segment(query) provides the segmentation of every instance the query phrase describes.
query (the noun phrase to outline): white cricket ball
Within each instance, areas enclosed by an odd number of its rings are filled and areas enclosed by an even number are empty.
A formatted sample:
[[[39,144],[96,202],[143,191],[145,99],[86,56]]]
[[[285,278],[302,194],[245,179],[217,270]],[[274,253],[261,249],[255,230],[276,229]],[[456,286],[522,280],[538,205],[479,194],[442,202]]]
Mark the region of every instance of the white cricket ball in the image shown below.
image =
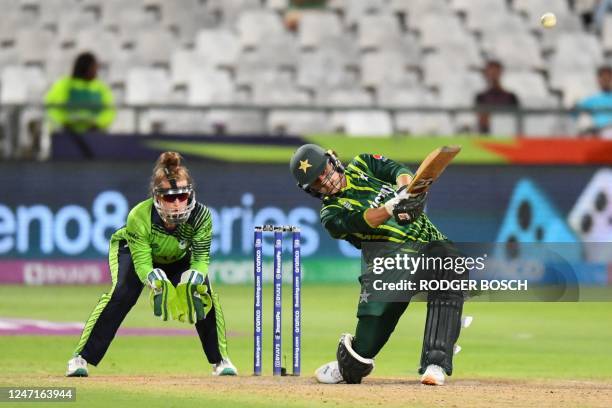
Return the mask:
[[[551,13],[552,12],[548,12],[544,14],[543,14],[540,21],[542,26],[545,28],[551,28],[555,26],[557,21],[555,14]]]

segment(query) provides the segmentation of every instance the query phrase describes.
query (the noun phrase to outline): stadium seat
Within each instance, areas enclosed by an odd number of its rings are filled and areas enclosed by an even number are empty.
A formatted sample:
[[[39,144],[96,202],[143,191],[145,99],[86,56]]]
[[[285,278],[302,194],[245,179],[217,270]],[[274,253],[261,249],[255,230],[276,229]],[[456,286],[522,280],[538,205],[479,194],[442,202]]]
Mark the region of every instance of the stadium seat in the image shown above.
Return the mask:
[[[308,133],[325,133],[333,131],[326,113],[317,111],[312,111],[304,110],[300,111],[288,110],[272,110],[268,116],[267,125],[269,131],[274,134],[291,134],[302,135]]]
[[[16,33],[19,28],[26,26],[30,26],[32,20],[28,21],[24,19],[23,15],[17,11],[12,12],[10,11],[4,11],[2,18],[2,24],[0,24],[0,42],[6,49],[10,43],[13,45],[16,39]]]
[[[119,133],[126,133],[128,134],[136,132],[137,123],[136,122],[136,114],[133,109],[118,109],[116,113],[115,119],[108,130],[110,134]]]
[[[110,31],[104,29],[100,26],[94,26],[77,32],[75,51],[88,51],[93,52],[100,61],[108,62],[112,62],[115,55],[121,54],[121,48],[118,35]]]
[[[129,42],[140,29],[150,28],[154,21],[154,16],[148,14],[141,1],[127,2],[123,0],[105,0],[98,3],[101,14],[101,22],[103,26],[118,32],[123,42]]]
[[[464,79],[459,78],[442,83],[440,87],[438,100],[441,107],[450,108],[468,108],[474,106],[474,94],[476,93],[477,87],[472,83],[476,81],[470,80],[470,73],[466,73]]]
[[[339,17],[334,13],[328,11],[318,10],[310,10],[302,13],[299,25],[299,42],[300,46],[305,48],[316,47],[320,45],[324,38],[329,37],[337,37],[342,35],[342,29]]]
[[[171,77],[172,83],[174,86],[181,85],[186,85],[192,72],[207,68],[209,63],[208,59],[204,56],[192,50],[184,49],[180,48],[173,51],[170,61]]]
[[[13,47],[0,47],[0,73],[5,67],[14,65],[17,60],[18,62],[18,57],[17,50]],[[0,81],[0,88],[2,85]]]
[[[490,128],[490,134],[493,136],[499,136],[504,137],[509,136],[513,136],[517,133],[518,129],[518,121],[516,115],[507,113],[492,113],[489,120]]]
[[[238,39],[230,30],[224,29],[205,29],[199,31],[196,38],[195,45],[196,51],[209,60],[211,65],[234,67],[240,52],[240,45]]]
[[[269,36],[278,34],[284,32],[284,28],[281,20],[278,14],[272,11],[264,9],[254,9],[243,12],[239,17],[237,23],[237,30],[242,48],[256,48],[261,44],[265,44]]]
[[[362,16],[372,14],[384,14],[387,5],[386,1],[374,0],[359,0],[361,1],[344,0],[341,5],[341,10],[344,16],[344,20],[346,27],[350,28],[354,27]]]
[[[257,9],[261,8],[261,0],[209,0],[207,3],[207,9],[209,13],[217,14],[221,20],[228,24],[232,25],[243,12],[253,9]]]
[[[396,16],[389,14],[383,15],[368,15],[362,16],[357,20],[358,40],[359,47],[364,50],[371,49],[377,49],[382,47],[390,41],[397,41],[401,39],[402,35],[398,20]]]
[[[394,84],[388,84],[384,83],[377,89],[377,105],[386,107],[395,108],[420,107],[431,107],[436,106],[438,101],[434,94],[419,84],[408,87],[399,87]]]
[[[563,95],[562,99],[563,107],[569,109],[575,106],[577,102],[585,98],[593,95],[599,92],[600,90],[595,72],[584,72],[581,71],[567,74],[561,79],[560,89]]]
[[[51,31],[38,28],[23,28],[17,31],[16,40],[16,46],[19,57],[19,62],[25,65],[34,63],[43,64],[48,50],[55,45],[55,37]]]
[[[603,50],[607,53],[612,52],[612,14],[607,14],[604,18],[602,30],[602,44]]]
[[[574,33],[564,32],[557,37],[557,41],[554,48],[555,51],[550,61],[549,65],[551,68],[556,66],[568,69],[588,69],[595,70],[604,60],[601,46],[597,38],[593,35],[585,33]]]
[[[558,16],[567,14],[569,13],[569,9],[567,0],[514,0],[512,3],[512,7],[516,10],[524,13],[529,17],[529,21],[536,22],[539,26],[539,20],[542,15],[547,12],[551,12]]]
[[[484,62],[476,41],[473,37],[468,37],[460,44],[456,44],[449,43],[438,46],[435,51],[448,61],[452,61],[452,65],[464,68],[478,68],[482,67]]]
[[[270,106],[308,106],[310,103],[310,99],[307,93],[299,89],[292,84],[282,83],[277,83],[271,86],[270,84],[262,83],[255,83],[253,89],[253,98],[252,102],[257,105]]]
[[[297,64],[299,56],[299,51],[297,43],[290,35],[285,32],[280,32],[276,33],[267,33],[265,40],[259,42],[259,43],[253,52],[255,58],[266,62],[275,67],[282,67],[294,70]]]
[[[136,64],[149,65],[168,65],[173,48],[175,48],[176,40],[168,31],[164,31],[157,29],[151,30],[143,30],[138,33],[134,39],[134,56]]]
[[[500,23],[505,19],[511,19],[511,16],[509,15],[505,0],[472,0],[467,3],[464,11],[466,14],[466,25],[469,30],[474,31],[483,31],[484,28],[489,28],[491,24]]]
[[[52,83],[61,77],[70,75],[72,70],[75,56],[71,53],[65,51],[61,52],[59,50],[53,49],[47,55],[45,65],[45,73],[46,81],[50,84]]]
[[[553,30],[549,29],[543,28],[538,20],[536,30],[541,37],[540,44],[541,42],[541,49],[545,52],[550,52],[554,50],[556,46],[558,37],[564,33],[581,33],[583,30],[582,23],[579,16],[575,14],[566,14],[562,15],[556,15],[557,19],[557,24]]]
[[[498,12],[506,10],[506,0],[450,0],[451,6],[453,10],[458,11],[464,13],[468,15],[475,12],[479,12],[479,10],[486,9],[492,12]]]
[[[218,104],[231,104],[236,102],[234,90],[234,85],[228,72],[209,68],[200,67],[200,69],[191,71],[187,83],[188,87],[187,96],[187,104],[195,106],[202,106]]]
[[[336,128],[340,128],[344,132],[350,136],[391,136],[393,133],[392,119],[389,113],[384,111],[345,111],[341,112],[335,112],[332,116],[336,118],[333,120]]]
[[[169,29],[172,33],[176,34],[182,45],[193,46],[194,41],[198,30],[202,29],[215,27],[218,23],[216,16],[204,7],[199,0],[183,0],[179,2],[173,1],[159,1],[158,7],[161,14],[161,23],[162,27]]]
[[[354,86],[350,87],[344,87],[332,89],[320,89],[317,93],[315,101],[317,105],[339,107],[368,107],[373,105],[373,96],[361,88]]]
[[[71,12],[79,9],[79,2],[76,0],[45,0],[38,3],[38,20],[41,27],[47,25],[52,25],[60,23],[65,18],[70,15]]]
[[[266,7],[273,10],[278,11],[282,11],[286,10],[289,6],[289,1],[291,0],[268,0],[265,2]]]
[[[126,85],[128,73],[133,64],[132,65],[133,57],[133,53],[128,50],[121,49],[111,56],[110,61],[107,80],[109,81],[112,86],[116,86],[125,87]]]
[[[245,86],[252,87],[259,83],[263,83],[270,85],[282,80],[282,71],[270,61],[260,58],[260,55],[255,52],[246,52],[240,56],[235,69],[235,82],[237,86]]]
[[[215,109],[207,112],[206,117],[206,128],[211,132],[217,132],[222,131],[228,134],[237,134],[260,135],[266,133],[266,125],[264,117],[260,110],[224,110]]]
[[[535,72],[527,71],[510,71],[505,73],[502,78],[502,82],[505,88],[517,94],[520,102],[521,106],[535,108],[554,108],[559,106],[558,101],[548,91],[546,84],[542,75]]]
[[[301,87],[308,89],[317,89],[323,87],[331,87],[346,86],[350,84],[354,81],[354,77],[350,76],[347,70],[348,60],[344,59],[342,55],[330,52],[325,52],[320,49],[314,51],[301,53],[299,59],[297,69],[297,84]]]
[[[467,32],[455,15],[444,15],[428,14],[422,18],[419,22],[415,22],[417,25],[417,30],[420,31],[420,41],[423,48],[434,48],[446,44],[456,44],[467,38]],[[443,31],[440,27],[444,27]]]
[[[409,134],[419,136],[452,135],[454,130],[454,128],[450,116],[446,113],[424,113],[402,112],[394,114],[395,128],[398,133]]]
[[[47,82],[41,69],[33,66],[27,67],[16,65],[5,67],[2,71],[1,77],[0,98],[0,103],[9,104],[40,103],[47,89]]]
[[[342,35],[338,36],[327,36],[322,39],[318,46],[317,51],[327,55],[333,54],[335,57],[340,58],[343,63],[347,67],[353,67],[357,68],[359,63],[360,52],[354,40],[350,37],[346,35]]]
[[[469,112],[461,112],[454,115],[453,121],[454,127],[454,134],[464,134],[462,133],[472,134],[478,131],[477,122],[477,117],[475,113]]]
[[[447,64],[448,60],[446,56],[440,53],[429,53],[424,57],[422,66],[424,76],[423,80],[426,85],[439,88],[448,82],[466,82],[467,89],[475,90],[482,86],[482,80],[481,76],[475,73],[471,73],[468,67],[462,64]]]
[[[409,85],[414,83],[416,79],[414,72],[411,76],[408,71],[408,61],[404,53],[396,51],[382,51],[380,52],[372,52],[364,54],[361,61],[361,85],[365,87],[377,87],[384,83],[389,83],[399,85]]]
[[[531,34],[515,35],[509,36],[505,34],[499,34],[492,40],[494,49],[489,52],[489,56],[500,61],[506,69],[513,70],[544,69],[544,62],[536,39]]]
[[[145,133],[161,133],[198,134],[211,129],[207,129],[208,125],[204,111],[165,109],[150,109],[141,114],[139,121],[139,131]]]
[[[170,78],[165,70],[157,68],[139,67],[130,68],[127,75],[126,91],[125,102],[129,105],[144,105],[167,104],[171,101],[172,90]]]
[[[532,114],[526,116],[524,120],[524,125],[523,134],[529,137],[539,138],[542,137],[558,136],[561,131],[561,123],[562,119],[557,115],[553,114]]]
[[[525,22],[520,16],[508,13],[506,14],[495,14],[487,18],[480,22],[478,30],[481,36],[482,47],[486,52],[495,48],[494,40],[498,37],[503,36],[513,37],[516,35],[524,36],[529,34],[529,30]],[[508,36],[508,33],[513,33],[512,36]]]
[[[56,37],[56,42],[62,45],[69,46],[73,46],[77,43],[79,34],[85,30],[89,30],[94,27],[99,27],[100,30],[104,28],[98,24],[97,17],[93,11],[86,11],[80,8],[74,8],[76,9],[66,10],[56,22],[55,32],[57,32]]]
[[[391,0],[389,6],[390,10],[397,13],[401,13],[408,16],[408,26],[411,27],[413,22],[419,20],[424,16],[428,14],[447,15],[452,13],[452,11],[446,1],[447,0]]]

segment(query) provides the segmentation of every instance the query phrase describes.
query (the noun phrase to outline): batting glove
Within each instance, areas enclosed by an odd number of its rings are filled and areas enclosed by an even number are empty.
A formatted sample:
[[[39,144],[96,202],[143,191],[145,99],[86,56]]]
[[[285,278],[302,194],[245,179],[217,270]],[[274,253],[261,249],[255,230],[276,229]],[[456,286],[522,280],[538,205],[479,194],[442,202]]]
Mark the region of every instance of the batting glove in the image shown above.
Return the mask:
[[[180,282],[176,289],[181,311],[178,320],[185,323],[193,324],[201,320],[205,319],[206,315],[212,308],[212,300],[208,291],[208,287],[205,282],[205,275],[196,270],[191,269],[182,273]]]
[[[151,288],[150,297],[151,304],[153,308],[154,315],[160,317],[164,322],[179,315],[176,291],[174,287],[167,277],[165,273],[162,269],[157,268],[148,274],[146,284]]]
[[[395,221],[400,225],[407,225],[413,222],[420,217],[423,212],[427,195],[426,192],[413,196],[404,191],[400,192],[397,196],[387,201],[384,205],[386,210],[389,215],[394,217]]]

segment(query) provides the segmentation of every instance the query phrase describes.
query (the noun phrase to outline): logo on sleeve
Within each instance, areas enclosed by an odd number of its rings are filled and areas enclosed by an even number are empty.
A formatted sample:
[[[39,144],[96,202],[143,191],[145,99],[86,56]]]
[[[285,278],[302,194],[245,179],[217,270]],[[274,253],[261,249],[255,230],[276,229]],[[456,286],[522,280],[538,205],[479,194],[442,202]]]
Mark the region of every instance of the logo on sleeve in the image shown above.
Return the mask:
[[[371,156],[374,157],[372,158],[379,160],[383,160],[383,161],[387,159],[383,156],[378,154],[375,154]]]

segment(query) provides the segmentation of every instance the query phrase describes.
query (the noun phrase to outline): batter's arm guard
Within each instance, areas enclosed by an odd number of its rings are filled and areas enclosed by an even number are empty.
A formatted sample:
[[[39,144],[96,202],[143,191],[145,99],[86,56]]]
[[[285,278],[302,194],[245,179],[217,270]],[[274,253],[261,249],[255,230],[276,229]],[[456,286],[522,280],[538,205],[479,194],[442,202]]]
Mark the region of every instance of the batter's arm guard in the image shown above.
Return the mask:
[[[346,333],[341,335],[336,355],[340,372],[344,380],[349,384],[357,384],[361,383],[362,379],[371,373],[374,368],[374,360],[362,357],[355,352],[352,347],[353,335]]]
[[[205,275],[195,270],[191,269],[186,271],[181,274],[180,282],[176,289],[180,312],[177,320],[187,323],[192,324],[204,319],[208,313],[212,308],[213,303],[205,279]]]

